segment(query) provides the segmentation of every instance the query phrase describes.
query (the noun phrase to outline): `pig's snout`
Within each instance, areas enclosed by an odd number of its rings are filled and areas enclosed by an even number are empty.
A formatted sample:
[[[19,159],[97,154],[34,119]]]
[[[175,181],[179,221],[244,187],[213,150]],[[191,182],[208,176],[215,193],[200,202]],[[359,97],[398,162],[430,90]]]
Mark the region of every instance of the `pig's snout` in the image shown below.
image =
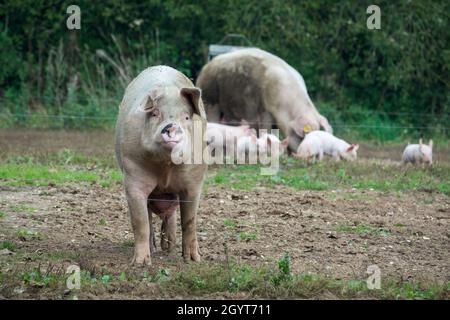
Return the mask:
[[[183,138],[183,130],[178,124],[174,123],[170,123],[166,125],[165,125],[161,131],[161,135],[163,144],[170,149],[171,149],[177,145]]]

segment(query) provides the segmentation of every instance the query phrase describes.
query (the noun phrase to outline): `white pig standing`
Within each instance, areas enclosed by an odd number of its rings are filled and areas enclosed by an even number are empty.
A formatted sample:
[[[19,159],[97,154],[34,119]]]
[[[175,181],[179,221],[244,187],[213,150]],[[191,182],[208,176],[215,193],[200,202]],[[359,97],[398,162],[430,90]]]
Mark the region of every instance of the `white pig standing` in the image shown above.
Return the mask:
[[[338,161],[342,159],[352,161],[357,159],[357,151],[359,148],[359,144],[350,144],[343,140],[336,137],[330,133],[323,131],[318,130],[308,133],[306,136],[318,138],[320,140],[322,152],[327,155],[331,156],[334,160]]]
[[[426,163],[432,166],[432,154],[433,142],[434,141],[430,140],[428,145],[423,144],[420,138],[419,144],[408,144],[403,153],[402,160],[403,163],[413,163],[411,164]]]

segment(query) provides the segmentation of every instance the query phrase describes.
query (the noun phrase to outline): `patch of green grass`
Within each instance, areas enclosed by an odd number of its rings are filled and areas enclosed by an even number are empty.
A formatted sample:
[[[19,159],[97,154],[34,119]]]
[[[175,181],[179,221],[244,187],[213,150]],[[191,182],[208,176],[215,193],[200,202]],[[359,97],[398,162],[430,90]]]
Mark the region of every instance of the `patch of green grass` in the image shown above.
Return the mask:
[[[241,231],[240,233],[239,231],[238,238],[241,240],[256,240],[258,236],[257,235],[255,232],[251,232]]]
[[[15,206],[10,206],[9,209],[10,210],[14,212],[31,213],[33,213],[37,211],[37,209],[30,207],[26,205],[17,205]]]
[[[371,189],[385,191],[394,191],[399,192],[411,190],[436,191],[450,195],[450,166],[446,164],[435,166],[431,168],[410,166],[406,167],[390,164],[386,165],[374,162],[335,162],[327,160],[313,165],[308,165],[303,161],[290,158],[282,158],[280,168],[276,175],[269,176],[261,175],[260,169],[263,167],[259,165],[225,165],[218,167],[206,181],[206,185],[221,185],[240,190],[251,190],[259,186],[272,187],[276,185],[288,186],[296,189],[317,190],[332,190],[342,188]]]
[[[105,218],[101,218],[99,221],[99,225],[104,226],[108,225],[107,224],[107,222]]]
[[[198,297],[222,294],[238,294],[256,298],[276,298],[280,299],[299,298],[319,298],[323,296],[333,296],[337,299],[372,298],[379,299],[444,299],[448,298],[450,283],[436,283],[404,282],[383,277],[380,290],[369,290],[365,279],[339,280],[319,275],[294,273],[291,268],[291,259],[289,254],[285,253],[274,265],[253,266],[232,261],[225,263],[199,263],[187,265],[172,274],[171,270],[163,268],[152,272],[121,272],[106,270],[94,275],[86,270],[81,269],[81,287],[84,293],[103,291],[103,289],[120,288],[124,283],[133,288],[138,287],[145,288],[145,282],[152,282],[154,286],[152,295],[160,293],[188,297]],[[66,269],[50,264],[47,268],[26,266],[21,271],[5,274],[0,270],[1,282],[8,285],[3,288],[17,286],[19,281],[21,286],[39,288],[50,287],[55,289],[54,295],[59,297],[66,288],[65,283],[69,275],[64,273]],[[5,294],[0,287],[0,293]]]
[[[117,170],[100,170],[92,171],[85,168],[80,168],[68,166],[32,164],[10,164],[6,164],[0,165],[0,185],[9,186],[24,186],[28,185],[35,186],[44,186],[51,183],[57,185],[59,185],[70,182],[98,182],[103,186],[107,187],[114,183],[121,181],[121,173]]]
[[[235,220],[226,218],[223,222],[225,226],[229,227],[234,228],[237,226],[237,221]]]
[[[390,235],[390,231],[386,229],[382,228],[378,228],[370,225],[362,224],[352,225],[344,224],[340,224],[335,227],[336,231],[350,233],[363,234],[367,234],[375,236],[381,236],[385,237]]]
[[[58,282],[58,277],[55,275],[51,273],[45,273],[40,270],[40,268],[34,268],[30,271],[22,273],[21,278],[24,283],[34,287],[45,287],[53,285],[56,285]]]
[[[6,217],[6,213],[2,211],[0,211],[0,219]]]
[[[17,236],[21,239],[26,240],[24,241],[41,240],[45,237],[42,234],[36,231],[25,229],[21,229],[17,231]]]
[[[14,242],[8,240],[4,240],[0,242],[0,249],[7,249],[11,251],[13,251],[14,250],[16,246]]]
[[[243,241],[248,241],[257,239],[258,236],[256,231],[238,230],[240,228],[244,228],[249,226],[244,223],[245,224],[238,224],[237,220],[226,218],[223,222],[226,227],[233,233],[235,234],[237,239]]]
[[[427,285],[418,283],[413,286],[406,283],[400,283],[387,280],[383,282],[380,290],[368,290],[365,279],[359,279],[343,281],[318,275],[302,274],[293,274],[290,268],[290,256],[286,254],[278,262],[278,269],[267,267],[253,267],[248,265],[233,263],[227,267],[221,264],[210,264],[204,263],[191,265],[162,286],[172,291],[198,296],[228,292],[235,293],[239,292],[246,293],[253,297],[274,298],[315,298],[332,293],[335,297],[344,299],[359,298],[400,299],[440,299],[445,298],[448,292],[448,284],[431,284]]]

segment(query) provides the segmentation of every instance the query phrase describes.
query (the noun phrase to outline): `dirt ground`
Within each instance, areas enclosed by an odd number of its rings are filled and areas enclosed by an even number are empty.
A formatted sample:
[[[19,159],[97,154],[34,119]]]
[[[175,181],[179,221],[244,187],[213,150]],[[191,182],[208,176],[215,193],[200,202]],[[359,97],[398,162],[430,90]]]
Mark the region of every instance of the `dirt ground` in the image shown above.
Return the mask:
[[[301,191],[284,186],[269,188],[260,187],[251,191],[234,190],[221,186],[209,186],[201,204],[198,217],[198,232],[202,257],[206,261],[222,261],[229,257],[254,265],[273,264],[287,252],[291,255],[293,270],[297,272],[328,275],[336,279],[367,279],[366,268],[375,264],[380,268],[382,276],[403,280],[450,281],[450,245],[449,238],[450,198],[444,194],[419,191],[401,193],[364,190]],[[133,239],[124,194],[119,184],[105,189],[96,184],[66,184],[62,187],[49,186],[39,187],[0,187],[0,211],[7,213],[0,221],[0,240],[15,239],[19,250],[39,256],[58,251],[74,252],[88,268],[127,270],[134,249],[129,244]],[[28,136],[3,131],[0,141],[2,157],[12,154],[54,152],[66,146],[69,139],[71,148],[89,155],[112,154],[112,135],[107,132],[97,133],[95,140],[81,133],[65,133],[57,135],[44,132]],[[168,255],[159,251],[153,259],[153,268],[161,268],[168,264],[181,265],[181,235],[178,231],[178,245],[174,253]],[[17,229],[34,230],[43,236],[39,241],[30,241],[24,238],[17,241]],[[367,232],[349,231],[346,226],[372,226]],[[159,230],[160,219],[155,216],[156,230]],[[17,207],[30,209],[20,211]],[[391,153],[385,150],[386,157]]]

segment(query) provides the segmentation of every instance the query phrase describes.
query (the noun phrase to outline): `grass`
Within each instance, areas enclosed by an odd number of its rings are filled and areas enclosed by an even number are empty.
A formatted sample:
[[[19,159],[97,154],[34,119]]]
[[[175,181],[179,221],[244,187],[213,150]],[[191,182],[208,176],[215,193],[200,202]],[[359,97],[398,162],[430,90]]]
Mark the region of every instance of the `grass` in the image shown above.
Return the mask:
[[[205,190],[214,185],[221,185],[238,190],[252,190],[258,187],[268,187],[285,186],[300,190],[333,190],[343,188],[368,189],[399,192],[411,190],[427,191],[431,192],[435,191],[450,195],[450,165],[443,163],[430,168],[424,167],[402,166],[365,161],[343,162],[324,161],[309,165],[302,161],[285,157],[281,159],[280,168],[276,175],[266,176],[260,174],[261,165],[227,165],[211,167],[209,175],[205,183]],[[62,185],[68,183],[96,183],[103,187],[108,188],[122,181],[122,174],[108,157],[90,157],[74,152],[69,149],[64,149],[56,153],[47,155],[46,158],[29,156],[16,156],[7,158],[0,163],[0,186],[33,186]]]
[[[109,187],[113,184],[121,181],[122,177],[121,173],[117,170],[112,169],[106,170],[99,169],[96,171],[89,170],[85,168],[56,165],[24,164],[4,164],[0,166],[0,186],[12,186],[16,187],[21,186],[46,186],[50,184],[57,185],[62,185],[71,182],[83,182],[98,183],[103,187]]]
[[[14,250],[16,246],[14,242],[7,240],[5,240],[0,242],[0,249],[7,249],[11,251],[13,251]]]
[[[111,288],[121,288],[120,292],[134,294],[138,291],[148,294],[148,284],[152,283],[152,295],[166,296],[205,297],[221,295],[256,298],[307,298],[334,297],[340,299],[370,298],[383,299],[449,299],[450,283],[424,283],[381,278],[381,290],[369,290],[365,279],[357,279],[341,280],[321,275],[294,273],[291,268],[291,259],[289,253],[284,253],[281,258],[273,263],[256,266],[237,262],[232,258],[226,263],[213,263],[205,262],[186,265],[180,267],[140,269],[110,270],[104,268],[91,271],[81,268],[80,278],[81,282],[81,293],[96,294],[103,292],[111,292]],[[20,287],[27,291],[27,287],[45,289],[52,291],[32,291],[41,298],[43,292],[48,297],[58,298],[66,297],[67,266],[61,262],[71,260],[75,265],[79,257],[71,252],[59,252],[50,252],[46,255],[60,260],[47,261],[47,265],[43,264],[41,259],[36,260],[27,258],[27,261],[34,261],[16,268],[7,272],[0,266],[0,294],[6,297],[17,296],[17,292],[7,291]],[[17,255],[9,259],[24,259]]]
[[[246,165],[242,166],[232,165],[227,165],[217,168],[214,174],[208,178],[206,185],[223,185],[238,190],[251,190],[257,187],[263,187],[286,186],[301,190],[333,190],[342,188],[369,189],[385,191],[406,191],[410,190],[429,191],[435,191],[450,195],[450,166],[445,164],[431,168],[417,167],[406,167],[366,162],[343,162],[337,163],[330,161],[326,161],[309,166],[298,160],[285,158],[282,162],[279,172],[272,176],[266,176],[260,175],[260,165]]]
[[[370,225],[362,224],[352,225],[344,224],[340,224],[335,227],[336,231],[341,232],[350,233],[363,234],[367,234],[375,236],[381,236],[385,237],[390,235],[392,233],[388,230],[383,228],[378,228]]]

